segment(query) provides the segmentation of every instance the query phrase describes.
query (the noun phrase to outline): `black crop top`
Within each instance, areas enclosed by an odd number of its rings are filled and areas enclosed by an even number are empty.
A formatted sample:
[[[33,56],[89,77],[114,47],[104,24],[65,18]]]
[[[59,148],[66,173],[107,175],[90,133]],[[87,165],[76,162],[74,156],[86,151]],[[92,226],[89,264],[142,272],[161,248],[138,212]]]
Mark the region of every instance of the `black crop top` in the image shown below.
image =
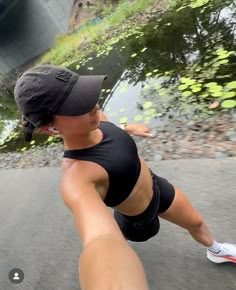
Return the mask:
[[[107,171],[109,178],[109,187],[104,203],[108,206],[113,207],[118,205],[128,197],[135,185],[140,174],[141,166],[136,145],[131,136],[120,128],[113,124],[113,123],[101,121],[99,127],[103,134],[102,140],[97,144],[89,148],[70,150],[64,150],[64,157],[69,158],[94,162],[102,166]]]

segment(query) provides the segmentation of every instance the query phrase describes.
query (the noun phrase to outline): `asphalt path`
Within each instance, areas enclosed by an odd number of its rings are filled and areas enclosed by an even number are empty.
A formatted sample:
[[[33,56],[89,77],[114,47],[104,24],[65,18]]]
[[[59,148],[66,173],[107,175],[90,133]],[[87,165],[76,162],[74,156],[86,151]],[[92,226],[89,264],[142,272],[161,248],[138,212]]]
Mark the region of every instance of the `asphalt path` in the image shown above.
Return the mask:
[[[75,228],[72,214],[62,201],[59,189],[61,172],[59,168],[36,168],[32,169],[0,170],[0,290],[20,289],[25,290],[78,290],[78,257],[81,250],[81,243]],[[207,259],[205,248],[194,241],[186,231],[165,221],[161,221],[161,230],[157,236],[144,243],[129,243],[138,254],[144,266],[151,290],[199,290],[215,290],[236,289],[236,264],[214,264]],[[168,179],[183,190],[196,208],[200,211],[217,240],[236,243],[236,228],[235,224],[236,212],[236,158],[229,158],[225,159],[176,160],[168,161],[162,161],[157,164],[149,163],[150,167],[158,174]],[[24,273],[24,280],[19,284],[13,284],[8,277],[9,271],[15,268],[20,268]]]

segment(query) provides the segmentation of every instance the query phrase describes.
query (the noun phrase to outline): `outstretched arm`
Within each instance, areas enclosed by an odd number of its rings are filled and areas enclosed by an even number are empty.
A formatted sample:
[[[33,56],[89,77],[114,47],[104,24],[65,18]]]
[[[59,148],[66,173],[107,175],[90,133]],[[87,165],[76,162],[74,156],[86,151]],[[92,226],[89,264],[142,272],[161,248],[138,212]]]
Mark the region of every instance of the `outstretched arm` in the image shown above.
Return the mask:
[[[144,270],[140,261],[137,255],[125,240],[116,222],[111,213],[107,208],[96,190],[93,183],[86,181],[86,177],[81,178],[81,172],[78,167],[79,165],[76,163],[64,171],[61,186],[62,196],[66,204],[72,211],[74,218],[76,227],[82,240],[83,249],[79,259],[79,277],[82,290],[111,290],[115,289],[124,290],[147,290],[148,288]]]
[[[147,126],[141,123],[129,123],[128,125],[127,123],[123,129],[127,132],[134,135],[144,137],[152,137],[152,135],[149,130]],[[105,121],[109,121],[108,119],[102,111],[100,109],[100,120]]]

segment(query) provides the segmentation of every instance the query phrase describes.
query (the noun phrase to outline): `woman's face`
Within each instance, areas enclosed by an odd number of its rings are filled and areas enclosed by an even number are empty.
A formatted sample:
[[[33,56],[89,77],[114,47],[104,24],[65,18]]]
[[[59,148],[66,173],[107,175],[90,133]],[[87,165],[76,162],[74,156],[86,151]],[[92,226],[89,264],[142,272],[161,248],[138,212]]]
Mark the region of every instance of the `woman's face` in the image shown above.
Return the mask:
[[[85,134],[96,129],[98,127],[100,119],[99,109],[99,105],[97,103],[94,108],[89,112],[83,115],[79,116],[62,116],[56,115],[54,116],[53,127],[54,127],[63,134],[74,135],[78,135],[78,132],[82,134]]]

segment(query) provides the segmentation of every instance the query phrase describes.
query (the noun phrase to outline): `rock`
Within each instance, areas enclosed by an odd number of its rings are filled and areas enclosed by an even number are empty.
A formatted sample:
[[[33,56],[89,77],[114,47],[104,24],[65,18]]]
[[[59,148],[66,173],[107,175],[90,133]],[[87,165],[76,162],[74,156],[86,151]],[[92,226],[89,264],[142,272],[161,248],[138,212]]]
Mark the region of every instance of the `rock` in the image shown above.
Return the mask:
[[[227,157],[227,154],[226,154],[222,152],[215,152],[214,156],[216,157],[214,158],[220,159],[218,158],[223,158]]]
[[[235,122],[236,120],[236,111],[235,111],[232,113],[232,117]]]
[[[227,155],[230,157],[235,157],[236,155],[236,151],[228,151]]]
[[[227,152],[227,149],[223,147],[217,149],[218,151],[219,152],[224,152],[222,153]]]
[[[186,125],[187,127],[191,127],[195,125],[195,122],[191,120],[192,121],[189,121]]]
[[[184,148],[181,148],[178,152],[178,153],[185,154],[189,154],[190,153],[188,149]]]
[[[225,135],[229,141],[234,141],[232,142],[236,141],[236,132],[232,130],[229,130],[225,132]]]
[[[162,158],[163,160],[162,155],[158,154],[155,154],[153,160],[153,161],[157,162],[162,160]]]
[[[150,131],[152,135],[151,139],[152,138],[153,138],[157,137],[158,133],[158,131],[154,129],[150,130]]]
[[[185,158],[220,158],[236,156],[236,134],[235,121],[230,114],[215,116],[209,120],[202,122],[186,121],[166,123],[162,126],[158,126],[151,128],[152,133],[155,134],[152,138],[144,138],[136,136],[133,136],[138,148],[139,155],[143,157],[147,161],[156,161]],[[52,166],[60,166],[63,154],[63,143],[57,143],[46,147],[39,146],[24,152],[15,152],[1,153],[0,166],[0,170],[4,170],[14,168],[26,168]],[[192,130],[190,126],[192,126],[198,130]],[[161,132],[160,127],[164,130]]]
[[[166,143],[168,143],[168,141],[165,137],[161,142],[165,144]]]
[[[178,154],[173,154],[172,157],[174,159],[180,159],[182,157]]]
[[[0,168],[4,169],[5,168],[6,168],[8,164],[4,162],[5,163],[1,163],[0,166]]]

